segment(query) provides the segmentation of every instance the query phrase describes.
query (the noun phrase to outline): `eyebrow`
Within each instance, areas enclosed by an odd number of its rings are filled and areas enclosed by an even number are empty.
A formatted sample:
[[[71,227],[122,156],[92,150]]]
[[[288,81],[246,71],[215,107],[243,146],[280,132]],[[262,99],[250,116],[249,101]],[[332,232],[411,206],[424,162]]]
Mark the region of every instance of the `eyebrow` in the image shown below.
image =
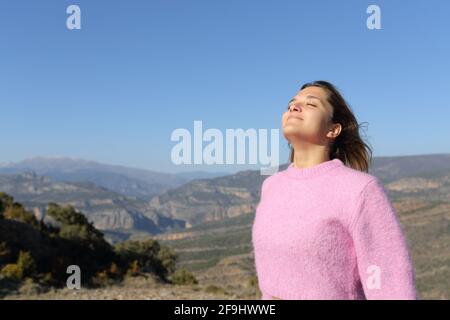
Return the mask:
[[[311,95],[308,95],[304,98],[311,98],[319,100],[322,104],[323,104],[322,100],[319,98],[315,96]],[[296,100],[295,96],[294,98],[291,99],[288,104],[290,105],[290,104]]]

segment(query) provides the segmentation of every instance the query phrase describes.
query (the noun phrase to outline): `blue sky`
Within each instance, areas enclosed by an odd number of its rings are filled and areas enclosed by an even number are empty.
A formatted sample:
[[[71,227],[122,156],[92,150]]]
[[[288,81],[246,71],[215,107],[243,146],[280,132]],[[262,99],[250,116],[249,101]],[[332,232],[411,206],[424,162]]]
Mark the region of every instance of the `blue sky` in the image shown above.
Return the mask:
[[[171,164],[170,154],[175,142],[170,141],[171,132],[178,127],[193,130],[193,120],[202,120],[204,129],[253,128],[280,128],[280,163],[286,163],[288,156],[287,143],[281,135],[281,115],[290,99],[304,82],[322,79],[334,83],[349,102],[359,122],[367,122],[365,133],[374,150],[374,156],[391,156],[450,152],[450,104],[448,100],[450,81],[449,1],[255,1],[251,0],[95,1],[69,1],[55,0],[37,1],[1,0],[0,5],[0,77],[1,145],[0,162],[18,161],[35,156],[65,156],[170,172],[194,169],[225,171],[241,170],[255,166],[187,166],[180,168]],[[81,30],[68,30],[66,9],[71,3],[81,7]],[[366,9],[372,3],[381,7],[381,30],[368,30]]]

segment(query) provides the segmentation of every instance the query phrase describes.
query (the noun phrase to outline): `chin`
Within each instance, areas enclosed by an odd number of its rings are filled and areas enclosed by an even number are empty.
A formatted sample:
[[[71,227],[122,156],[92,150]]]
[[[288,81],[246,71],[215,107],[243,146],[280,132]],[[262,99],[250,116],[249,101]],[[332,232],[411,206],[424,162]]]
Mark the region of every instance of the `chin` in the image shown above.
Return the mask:
[[[285,131],[284,130],[283,135],[288,142],[289,142],[289,138],[296,137],[300,136],[299,135],[298,131],[297,131],[291,130],[293,131]]]
[[[300,133],[300,129],[299,131],[298,128],[291,126],[286,126],[283,130],[283,134],[286,135],[297,135]]]

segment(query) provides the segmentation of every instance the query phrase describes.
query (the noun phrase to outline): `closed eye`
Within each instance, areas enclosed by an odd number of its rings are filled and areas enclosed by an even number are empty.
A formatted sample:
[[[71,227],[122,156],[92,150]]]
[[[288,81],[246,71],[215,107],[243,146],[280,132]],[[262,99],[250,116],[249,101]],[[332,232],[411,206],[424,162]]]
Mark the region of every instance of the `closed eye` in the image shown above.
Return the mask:
[[[308,103],[306,104],[314,107],[318,107],[317,106],[311,103]],[[288,111],[290,109],[290,105],[288,105],[287,108]]]

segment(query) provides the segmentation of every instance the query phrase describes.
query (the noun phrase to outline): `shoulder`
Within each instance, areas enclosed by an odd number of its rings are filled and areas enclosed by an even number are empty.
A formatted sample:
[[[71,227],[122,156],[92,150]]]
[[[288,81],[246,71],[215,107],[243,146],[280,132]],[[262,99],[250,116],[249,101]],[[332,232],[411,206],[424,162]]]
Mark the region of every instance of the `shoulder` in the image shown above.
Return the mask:
[[[357,222],[362,219],[366,221],[370,220],[375,222],[378,218],[381,221],[387,219],[396,215],[396,212],[389,198],[387,191],[379,178],[371,174],[352,169],[347,167],[346,172],[348,183],[352,184],[352,192],[349,192],[345,198],[348,202],[349,214],[349,222],[350,230],[352,230]]]
[[[277,172],[270,175],[268,176],[263,180],[261,188],[263,192],[269,188],[271,184],[276,184],[276,181],[279,180],[280,176],[281,176],[281,172]]]
[[[343,166],[341,169],[336,171],[334,176],[339,182],[339,186],[348,193],[353,194],[359,195],[369,186],[373,185],[382,186],[381,182],[375,175],[365,172],[357,170],[347,166]]]
[[[336,171],[334,176],[335,180],[331,182],[335,185],[336,194],[344,205],[343,210],[348,213],[350,221],[354,220],[354,217],[362,205],[370,206],[373,204],[388,202],[388,197],[383,185],[379,178],[372,174],[354,169],[350,167],[345,166]]]
[[[265,179],[264,177],[261,187],[261,192],[264,193],[269,189],[273,187],[272,186],[281,184],[284,176],[284,170],[280,170],[268,176]]]

